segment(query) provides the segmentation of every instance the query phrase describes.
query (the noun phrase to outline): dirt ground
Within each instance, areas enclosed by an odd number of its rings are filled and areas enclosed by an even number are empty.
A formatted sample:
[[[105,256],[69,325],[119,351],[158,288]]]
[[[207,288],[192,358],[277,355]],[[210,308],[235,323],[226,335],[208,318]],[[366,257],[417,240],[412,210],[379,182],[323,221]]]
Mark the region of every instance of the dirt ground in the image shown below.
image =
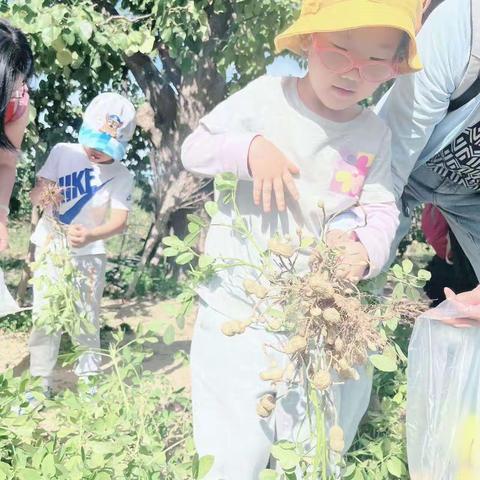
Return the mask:
[[[176,332],[175,342],[170,345],[166,345],[161,341],[150,346],[154,354],[144,364],[145,369],[160,374],[166,374],[175,389],[183,388],[190,389],[190,374],[188,366],[180,359],[176,360],[173,355],[180,350],[189,353],[192,332],[195,315],[191,315],[187,320],[184,328],[180,329],[176,326],[175,321],[167,312],[166,308],[171,301],[160,301],[153,299],[142,299],[129,301],[115,300],[105,300],[102,309],[102,316],[107,327],[102,333],[102,343],[108,340],[108,330],[122,328],[128,325],[132,330],[140,323],[147,325],[153,321],[163,320],[175,326]],[[20,374],[29,367],[28,333],[9,333],[0,331],[0,373],[13,367],[15,374]],[[67,388],[72,388],[77,381],[71,367],[65,368],[57,365],[54,377],[54,390],[58,391]],[[133,333],[126,333],[127,337],[133,338]]]

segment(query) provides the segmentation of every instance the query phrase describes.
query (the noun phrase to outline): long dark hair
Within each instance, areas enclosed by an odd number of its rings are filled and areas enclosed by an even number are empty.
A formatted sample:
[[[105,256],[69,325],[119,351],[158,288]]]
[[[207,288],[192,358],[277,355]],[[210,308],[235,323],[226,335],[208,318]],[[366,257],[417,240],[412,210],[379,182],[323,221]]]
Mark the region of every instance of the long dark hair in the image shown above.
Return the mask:
[[[15,84],[19,78],[24,78],[26,82],[31,78],[34,72],[34,63],[32,51],[24,34],[5,20],[0,19],[0,149],[16,150],[14,146],[5,134],[5,115],[8,104],[14,92]]]

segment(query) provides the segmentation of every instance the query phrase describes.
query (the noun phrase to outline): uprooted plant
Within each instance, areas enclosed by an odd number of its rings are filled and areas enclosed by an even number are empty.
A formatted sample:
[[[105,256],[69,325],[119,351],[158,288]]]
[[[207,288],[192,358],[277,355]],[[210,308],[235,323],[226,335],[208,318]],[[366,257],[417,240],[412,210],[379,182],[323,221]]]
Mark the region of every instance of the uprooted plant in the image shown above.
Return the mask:
[[[173,237],[164,238],[165,256],[175,256],[178,264],[186,264],[198,259],[196,267],[191,266],[188,289],[180,295],[182,306],[179,312],[180,321],[194,301],[197,285],[223,270],[242,266],[247,273],[242,287],[252,302],[252,314],[247,318],[231,320],[222,325],[222,332],[228,336],[240,335],[250,328],[262,328],[280,335],[280,345],[268,346],[277,349],[288,357],[286,369],[273,364],[270,369],[259,373],[264,381],[271,383],[273,387],[283,383],[287,388],[303,386],[310,406],[307,412],[311,435],[308,445],[282,441],[273,447],[272,454],[282,467],[285,477],[280,477],[272,470],[265,470],[262,474],[264,479],[283,478],[294,479],[298,473],[304,478],[336,479],[341,477],[342,454],[345,448],[344,432],[339,424],[333,387],[338,384],[359,379],[361,370],[371,363],[381,370],[391,371],[396,369],[397,346],[389,342],[388,333],[395,330],[399,321],[415,317],[421,309],[416,291],[428,278],[428,272],[420,270],[416,276],[412,274],[413,265],[408,260],[395,266],[389,278],[397,283],[389,299],[379,294],[379,285],[387,280],[387,276],[359,286],[337,275],[343,252],[328,247],[323,238],[315,239],[298,230],[296,238],[276,236],[270,239],[266,248],[258,247],[236,205],[236,179],[227,173],[216,178],[216,189],[222,196],[223,202],[230,204],[235,217],[231,225],[223,225],[253,244],[258,254],[258,263],[246,262],[242,259],[216,258],[198,254],[193,247],[201,231],[208,223],[196,215],[190,215],[189,234],[184,240]],[[257,412],[260,417],[270,417],[278,400],[275,394],[267,394],[258,401]],[[219,205],[209,201],[204,208],[214,221]],[[403,300],[405,292],[411,297],[410,301]]]
[[[39,204],[43,211],[44,220],[48,225],[51,232],[43,246],[37,249],[35,260],[30,266],[34,274],[31,282],[42,294],[43,300],[39,308],[35,309],[32,316],[33,327],[44,330],[47,334],[57,332],[66,332],[73,338],[82,331],[91,332],[93,327],[86,314],[78,307],[83,289],[87,298],[93,294],[93,277],[87,278],[76,268],[67,238],[67,226],[59,221],[58,211],[61,201],[61,190],[56,184],[47,184],[43,189]],[[86,290],[81,286],[83,284],[89,286]]]

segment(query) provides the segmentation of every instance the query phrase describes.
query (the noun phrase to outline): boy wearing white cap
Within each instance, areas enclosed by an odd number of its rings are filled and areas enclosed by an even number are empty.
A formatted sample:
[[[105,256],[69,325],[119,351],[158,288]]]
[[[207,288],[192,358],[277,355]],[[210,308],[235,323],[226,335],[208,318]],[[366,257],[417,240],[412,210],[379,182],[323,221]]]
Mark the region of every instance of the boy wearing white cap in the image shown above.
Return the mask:
[[[89,280],[80,282],[81,298],[77,308],[88,316],[95,328],[95,333],[82,333],[75,340],[83,348],[98,349],[100,345],[99,328],[99,314],[104,285],[106,254],[103,240],[122,232],[126,227],[133,186],[133,176],[120,161],[125,155],[126,148],[134,133],[136,112],[134,106],[124,97],[115,93],[103,93],[94,98],[84,113],[83,123],[79,133],[78,143],[60,143],[55,146],[37,175],[36,185],[31,194],[32,204],[39,204],[44,189],[53,183],[61,189],[62,197],[58,212],[59,221],[68,226],[67,235],[76,268]],[[52,374],[57,360],[61,334],[47,334],[41,330],[33,329],[29,342],[30,354],[30,371],[32,376],[43,377],[45,390],[50,390]],[[86,351],[80,358],[74,373],[81,377],[87,377],[98,372],[102,357],[92,351]],[[45,216],[40,220],[31,240],[39,248],[46,244],[54,232]],[[34,286],[33,312],[34,316],[45,302],[45,295],[41,288]]]

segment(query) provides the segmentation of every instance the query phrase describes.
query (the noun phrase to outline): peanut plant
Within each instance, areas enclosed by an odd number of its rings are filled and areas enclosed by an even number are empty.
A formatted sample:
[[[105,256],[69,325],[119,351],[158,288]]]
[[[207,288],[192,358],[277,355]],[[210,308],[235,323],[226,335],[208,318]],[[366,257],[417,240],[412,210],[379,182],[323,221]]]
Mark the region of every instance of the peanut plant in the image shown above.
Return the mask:
[[[230,207],[234,217],[232,225],[222,225],[249,242],[258,254],[258,264],[239,259],[222,257],[214,258],[197,252],[194,247],[202,229],[208,226],[207,220],[190,214],[189,233],[184,240],[174,236],[164,238],[165,255],[174,257],[179,265],[190,265],[187,287],[179,298],[181,305],[177,313],[179,324],[193,304],[198,286],[222,270],[243,267],[250,273],[243,283],[244,292],[251,299],[252,313],[250,317],[228,321],[222,325],[222,332],[228,336],[240,335],[248,328],[263,328],[274,333],[281,333],[286,339],[280,349],[289,359],[288,368],[281,369],[274,365],[268,371],[258,372],[262,379],[276,385],[283,383],[288,387],[302,385],[306,392],[311,409],[308,421],[311,433],[310,445],[282,441],[273,446],[272,455],[278,462],[282,472],[267,469],[262,472],[261,480],[309,478],[327,480],[338,479],[345,475],[352,478],[352,467],[344,468],[344,433],[338,424],[332,386],[347,381],[356,381],[359,377],[358,369],[370,363],[382,372],[395,372],[398,361],[405,355],[391,337],[399,324],[417,316],[421,309],[418,291],[429,277],[429,273],[421,270],[414,274],[412,261],[407,260],[373,281],[357,285],[337,275],[342,252],[328,247],[324,238],[316,239],[306,235],[299,229],[295,239],[276,235],[269,240],[266,248],[259,247],[249,230],[236,204],[237,181],[233,175],[225,174],[216,178],[215,187],[222,201]],[[269,394],[261,398],[257,406],[257,414],[261,417],[269,417],[275,409],[276,396]],[[403,460],[392,456],[389,470],[401,473],[404,469]],[[217,202],[208,202],[205,206],[206,213],[215,221],[219,206]],[[390,296],[379,295],[388,280],[394,287]],[[308,269],[298,271],[297,262],[308,257]]]
[[[190,403],[182,391],[174,391],[163,376],[156,376],[142,369],[142,363],[151,354],[146,346],[158,340],[153,331],[143,332],[140,327],[133,340],[126,341],[122,332],[116,332],[108,349],[98,351],[105,357],[107,370],[87,385],[80,383],[77,391],[67,390],[50,401],[43,396],[40,385],[36,387],[27,376],[14,378],[12,372],[0,375],[0,480],[43,480],[47,479],[100,480],[156,480],[202,479],[208,471],[213,461],[211,457],[198,458],[193,449],[190,415]],[[47,408],[41,412],[29,410],[23,395],[28,387]],[[18,415],[18,407],[24,407],[24,412]],[[68,360],[74,360],[77,354],[73,353]],[[96,391],[92,394],[92,385]]]

